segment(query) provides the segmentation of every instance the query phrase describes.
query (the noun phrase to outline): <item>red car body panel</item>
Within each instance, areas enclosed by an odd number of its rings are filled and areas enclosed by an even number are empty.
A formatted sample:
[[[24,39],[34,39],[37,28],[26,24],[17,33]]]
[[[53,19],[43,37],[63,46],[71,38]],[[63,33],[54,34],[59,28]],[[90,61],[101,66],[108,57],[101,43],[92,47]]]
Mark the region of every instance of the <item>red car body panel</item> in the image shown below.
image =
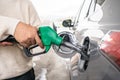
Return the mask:
[[[104,53],[108,55],[120,68],[120,32],[118,31],[112,31],[108,33],[103,39],[101,43],[100,48],[103,52],[104,50]]]

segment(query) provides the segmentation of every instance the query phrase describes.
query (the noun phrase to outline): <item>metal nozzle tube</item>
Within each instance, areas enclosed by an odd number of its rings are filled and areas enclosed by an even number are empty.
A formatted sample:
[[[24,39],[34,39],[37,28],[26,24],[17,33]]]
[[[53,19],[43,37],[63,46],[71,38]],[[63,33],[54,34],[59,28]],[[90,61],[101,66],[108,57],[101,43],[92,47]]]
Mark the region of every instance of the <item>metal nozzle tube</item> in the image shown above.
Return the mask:
[[[82,48],[84,47],[80,46],[82,47],[78,47],[68,42],[64,41],[63,41],[61,45],[67,47],[76,51],[81,54],[84,58],[82,59],[88,60],[90,58],[85,54],[83,53]]]

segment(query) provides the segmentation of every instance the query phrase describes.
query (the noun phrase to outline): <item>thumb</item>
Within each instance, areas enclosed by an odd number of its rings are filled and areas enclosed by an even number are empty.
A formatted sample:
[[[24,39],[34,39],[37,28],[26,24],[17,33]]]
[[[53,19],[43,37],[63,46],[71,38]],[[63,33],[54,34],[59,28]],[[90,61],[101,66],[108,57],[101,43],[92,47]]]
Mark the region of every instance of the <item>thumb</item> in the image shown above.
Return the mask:
[[[36,34],[35,39],[37,44],[43,49],[44,47],[44,45],[43,45],[41,40],[39,36],[37,35]]]

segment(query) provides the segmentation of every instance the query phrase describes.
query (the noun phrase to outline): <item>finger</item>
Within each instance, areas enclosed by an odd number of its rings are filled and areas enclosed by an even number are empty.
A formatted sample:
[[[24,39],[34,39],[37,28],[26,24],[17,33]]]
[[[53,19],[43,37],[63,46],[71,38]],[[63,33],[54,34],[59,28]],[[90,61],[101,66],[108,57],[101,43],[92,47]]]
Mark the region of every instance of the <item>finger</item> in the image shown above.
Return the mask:
[[[0,46],[12,46],[14,44],[10,42],[2,42],[1,41]]]
[[[2,42],[0,42],[0,46],[4,46]]]
[[[30,39],[30,41],[31,45],[37,44],[36,43],[35,39]]]
[[[23,42],[25,43],[19,43],[26,48],[27,48],[31,45],[30,44]]]
[[[44,47],[41,40],[37,34],[35,37],[35,39],[37,44],[43,49]]]
[[[36,43],[34,39],[29,38],[29,39],[19,43],[21,44],[21,45],[25,47],[28,47],[35,44]]]

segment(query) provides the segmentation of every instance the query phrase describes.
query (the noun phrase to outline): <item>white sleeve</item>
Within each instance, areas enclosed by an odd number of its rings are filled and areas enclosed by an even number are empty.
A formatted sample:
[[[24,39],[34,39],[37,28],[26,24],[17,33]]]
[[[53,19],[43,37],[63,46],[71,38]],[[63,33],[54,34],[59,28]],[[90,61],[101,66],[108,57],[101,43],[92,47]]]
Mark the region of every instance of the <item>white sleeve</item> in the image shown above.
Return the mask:
[[[19,22],[20,21],[16,19],[3,16],[0,16],[0,40],[3,40],[4,37],[10,35],[14,35],[14,32],[16,27]]]

